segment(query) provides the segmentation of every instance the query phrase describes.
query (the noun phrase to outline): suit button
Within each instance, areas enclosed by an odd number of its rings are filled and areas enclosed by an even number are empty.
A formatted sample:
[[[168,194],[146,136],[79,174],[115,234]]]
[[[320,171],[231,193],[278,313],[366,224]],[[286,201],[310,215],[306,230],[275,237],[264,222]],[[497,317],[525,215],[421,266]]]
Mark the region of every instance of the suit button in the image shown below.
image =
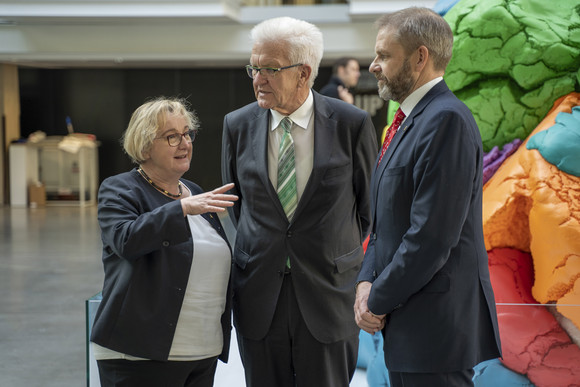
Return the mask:
[[[286,235],[287,235],[288,238],[291,238],[293,236],[292,231],[288,231]]]
[[[167,241],[163,241],[162,244],[163,247],[167,247],[171,244]]]

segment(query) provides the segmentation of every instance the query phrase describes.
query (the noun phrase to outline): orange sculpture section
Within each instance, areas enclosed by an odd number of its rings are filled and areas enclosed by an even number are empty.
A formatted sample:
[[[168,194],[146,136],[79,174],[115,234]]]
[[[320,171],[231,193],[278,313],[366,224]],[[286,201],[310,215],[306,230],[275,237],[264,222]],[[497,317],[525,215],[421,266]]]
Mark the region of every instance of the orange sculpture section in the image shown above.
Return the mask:
[[[566,307],[570,305],[580,305],[580,178],[561,171],[555,166],[545,161],[538,151],[526,149],[526,143],[531,136],[554,125],[556,115],[561,112],[571,113],[572,107],[580,105],[580,93],[572,93],[559,99],[545,118],[513,155],[508,158],[483,188],[483,222],[486,247],[488,251],[497,248],[512,248],[531,253],[534,269],[534,282],[532,288],[532,296],[540,303],[556,303],[560,313],[573,322],[576,328],[580,329],[580,307]]]

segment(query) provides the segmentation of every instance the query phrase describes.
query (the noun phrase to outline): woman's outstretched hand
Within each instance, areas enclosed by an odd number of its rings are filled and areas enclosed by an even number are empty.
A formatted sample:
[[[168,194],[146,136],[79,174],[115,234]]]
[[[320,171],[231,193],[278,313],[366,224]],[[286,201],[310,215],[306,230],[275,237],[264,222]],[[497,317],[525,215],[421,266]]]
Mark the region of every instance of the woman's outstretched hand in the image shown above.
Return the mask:
[[[196,195],[191,196],[181,199],[182,208],[185,215],[196,215],[211,212],[222,212],[226,210],[226,208],[234,205],[234,201],[238,200],[238,196],[224,193],[235,187],[233,183],[229,183],[211,191]]]

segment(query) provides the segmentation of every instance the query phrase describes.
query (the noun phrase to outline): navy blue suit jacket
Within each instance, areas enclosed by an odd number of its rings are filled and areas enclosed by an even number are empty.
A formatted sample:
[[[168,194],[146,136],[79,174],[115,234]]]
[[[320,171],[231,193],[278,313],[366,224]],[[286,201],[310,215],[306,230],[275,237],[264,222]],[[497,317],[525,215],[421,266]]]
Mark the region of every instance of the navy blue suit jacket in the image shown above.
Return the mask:
[[[484,360],[500,356],[500,345],[494,297],[490,281],[487,254],[484,243],[482,225],[482,149],[480,133],[470,111],[441,81],[424,96],[403,123],[373,175],[371,183],[371,206],[373,227],[359,279],[373,282],[368,302],[369,309],[375,314],[388,314],[384,333],[385,360],[389,370],[399,372],[449,372],[467,369]]]
[[[370,224],[369,185],[373,161],[377,151],[375,130],[368,113],[342,101],[320,95],[314,91],[314,153],[313,168],[292,220],[289,222],[268,174],[268,151],[269,111],[253,103],[226,115],[224,122],[222,158],[223,181],[236,183],[233,192],[240,197],[230,212],[237,233],[233,256],[234,320],[237,329],[244,337],[255,340],[262,339],[267,333],[273,317],[282,283],[287,257],[291,261],[292,281],[300,309],[311,334],[320,342],[329,343],[357,335],[358,329],[354,321],[354,285],[363,260],[362,242],[368,233]]]
[[[103,246],[103,261],[105,273],[102,300],[97,312],[91,335],[91,341],[110,349],[133,356],[162,361],[168,358],[192,265],[193,247],[191,231],[186,217],[184,217],[180,201],[168,198],[151,186],[134,168],[134,170],[105,179],[100,187],[98,195],[98,216]],[[224,344],[220,359],[226,362],[228,357],[231,331],[231,292],[228,288],[226,307],[221,320]],[[217,215],[209,213],[202,215],[227,243],[227,238]],[[192,182],[182,179],[194,195],[202,193],[202,189]]]

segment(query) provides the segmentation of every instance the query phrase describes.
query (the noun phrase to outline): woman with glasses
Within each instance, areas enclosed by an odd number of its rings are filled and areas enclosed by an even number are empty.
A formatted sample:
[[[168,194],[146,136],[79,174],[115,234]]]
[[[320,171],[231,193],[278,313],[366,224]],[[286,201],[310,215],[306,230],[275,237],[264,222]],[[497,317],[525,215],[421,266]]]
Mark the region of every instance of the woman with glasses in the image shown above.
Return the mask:
[[[197,184],[181,178],[189,170],[198,124],[196,116],[182,100],[158,98],[142,105],[134,112],[123,138],[124,150],[138,167],[130,171],[104,179],[98,194],[98,218],[103,246],[102,256],[105,274],[102,300],[93,325],[91,339],[102,386],[212,386],[218,358],[227,362],[230,339],[230,290],[231,249],[216,213],[232,205],[237,196],[225,194],[234,184],[227,184],[205,194]]]

